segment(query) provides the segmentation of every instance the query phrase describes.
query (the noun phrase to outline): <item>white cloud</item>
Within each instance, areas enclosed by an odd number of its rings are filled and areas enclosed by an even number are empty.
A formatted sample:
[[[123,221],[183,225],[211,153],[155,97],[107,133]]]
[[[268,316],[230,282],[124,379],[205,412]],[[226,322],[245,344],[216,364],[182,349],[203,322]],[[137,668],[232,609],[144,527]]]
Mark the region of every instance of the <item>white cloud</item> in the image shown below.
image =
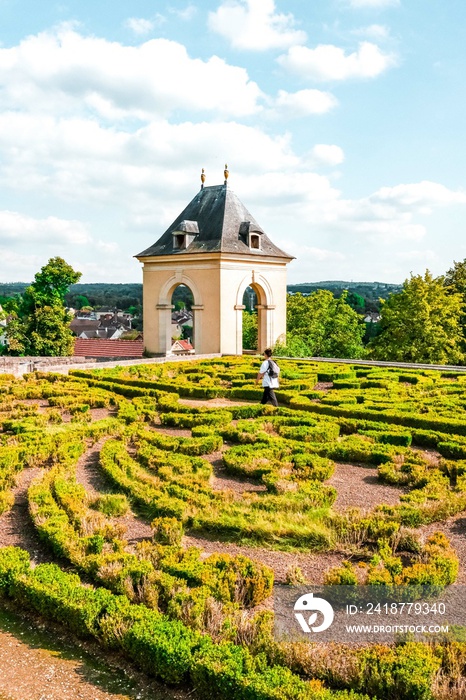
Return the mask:
[[[379,202],[391,206],[400,210],[412,212],[415,210],[422,214],[430,214],[434,208],[439,207],[466,203],[466,192],[462,191],[453,191],[441,184],[428,181],[421,181],[423,182],[411,184],[402,184],[391,187],[383,187],[371,196],[371,200],[376,203]]]
[[[229,65],[215,55],[206,61],[191,58],[182,44],[164,39],[154,39],[135,47],[92,37],[85,37],[67,27],[61,27],[56,30],[25,38],[18,46],[8,49],[0,49],[0,108],[46,111],[54,114],[75,113],[86,106],[109,118],[135,117],[146,120],[178,110],[242,116],[254,114],[261,109],[259,102],[263,96],[256,83],[250,80],[245,69]]]
[[[232,46],[237,49],[259,51],[277,48],[283,49],[306,40],[306,35],[303,31],[294,29],[295,21],[292,14],[277,14],[274,0],[225,0],[215,12],[210,12],[208,21],[210,29],[229,40]]]
[[[351,34],[359,36],[363,36],[369,39],[380,41],[387,40],[390,36],[390,30],[387,26],[378,24],[372,24],[352,31]]]
[[[400,0],[349,0],[350,6],[355,9],[380,9],[388,7],[397,6],[400,4]]]
[[[174,14],[180,19],[184,21],[189,21],[193,19],[199,9],[193,4],[188,4],[183,10],[172,8],[169,10]]]
[[[287,119],[298,118],[314,114],[324,114],[335,108],[338,104],[336,97],[330,93],[315,89],[304,89],[294,93],[290,93],[284,90],[279,90],[277,97],[273,104],[273,114]]]
[[[331,250],[305,245],[300,245],[296,243],[288,241],[288,242],[283,241],[283,244],[286,248],[286,252],[292,255],[301,262],[309,262],[309,260],[320,262],[327,261],[340,261],[345,259],[345,255],[339,251]]]
[[[139,18],[131,17],[124,22],[124,26],[129,29],[133,32],[138,35],[145,35],[151,32],[154,28],[154,24],[151,20],[143,18]]]
[[[413,261],[417,263],[420,261],[423,261],[428,263],[434,261],[438,257],[434,251],[429,249],[414,250],[399,252],[396,255],[397,258],[403,261]]]
[[[80,221],[69,221],[50,216],[44,219],[37,219],[14,212],[6,210],[0,212],[0,244],[17,244],[22,247],[37,244],[45,244],[70,243],[74,245],[84,245],[90,243],[90,236],[85,226]]]
[[[319,165],[335,166],[344,162],[344,153],[340,146],[325,144],[316,144],[311,151],[311,162],[318,166]]]
[[[284,68],[303,77],[311,80],[326,81],[336,81],[357,78],[374,78],[382,73],[396,62],[393,55],[383,53],[378,46],[369,42],[361,42],[355,52],[346,55],[342,48],[332,45],[320,45],[313,49],[303,46],[297,46],[291,47],[286,55],[280,56],[277,60]]]

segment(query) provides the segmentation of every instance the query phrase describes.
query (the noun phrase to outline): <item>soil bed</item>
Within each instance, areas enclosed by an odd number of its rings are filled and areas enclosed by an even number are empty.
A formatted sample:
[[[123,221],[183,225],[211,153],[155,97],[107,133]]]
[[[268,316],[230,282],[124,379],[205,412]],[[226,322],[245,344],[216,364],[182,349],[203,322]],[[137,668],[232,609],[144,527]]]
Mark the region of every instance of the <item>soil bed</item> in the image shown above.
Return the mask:
[[[380,504],[394,505],[399,502],[400,495],[406,492],[406,489],[381,483],[378,479],[376,468],[360,464],[336,464],[334,474],[325,483],[337,489],[337,498],[333,506],[334,510],[342,511],[348,508],[358,507],[364,510],[370,510]]]

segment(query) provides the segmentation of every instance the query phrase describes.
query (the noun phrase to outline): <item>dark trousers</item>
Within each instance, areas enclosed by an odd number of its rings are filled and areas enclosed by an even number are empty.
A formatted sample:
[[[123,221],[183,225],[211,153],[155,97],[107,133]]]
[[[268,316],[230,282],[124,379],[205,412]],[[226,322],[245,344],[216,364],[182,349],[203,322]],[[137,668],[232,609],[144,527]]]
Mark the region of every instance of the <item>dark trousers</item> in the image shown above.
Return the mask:
[[[264,390],[263,395],[261,400],[261,404],[265,404],[269,402],[270,401],[274,406],[278,406],[278,402],[273,389],[269,387],[264,387]]]

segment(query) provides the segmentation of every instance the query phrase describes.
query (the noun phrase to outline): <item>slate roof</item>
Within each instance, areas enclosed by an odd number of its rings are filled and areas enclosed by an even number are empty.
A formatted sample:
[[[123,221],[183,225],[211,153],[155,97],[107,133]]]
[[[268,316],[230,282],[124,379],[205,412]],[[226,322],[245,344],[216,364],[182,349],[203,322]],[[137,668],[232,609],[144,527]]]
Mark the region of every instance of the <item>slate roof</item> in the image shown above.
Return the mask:
[[[86,339],[76,338],[75,341],[74,355],[84,357],[103,357],[130,358],[143,358],[144,344],[142,340],[115,340],[93,339]]]
[[[261,256],[285,258],[290,260],[292,257],[274,245],[267,235],[231,189],[226,184],[202,188],[194,198],[155,243],[134,257],[145,257],[169,255],[182,255],[194,253],[217,252],[251,254]],[[197,222],[199,233],[186,249],[177,250],[173,248],[173,232],[181,229],[182,222],[190,223]],[[247,230],[261,234],[261,250],[250,249],[247,236]]]
[[[89,319],[80,319],[74,318],[70,323],[70,329],[77,335],[84,331],[86,332],[88,331],[97,330],[100,326],[100,320],[96,319],[95,320]]]

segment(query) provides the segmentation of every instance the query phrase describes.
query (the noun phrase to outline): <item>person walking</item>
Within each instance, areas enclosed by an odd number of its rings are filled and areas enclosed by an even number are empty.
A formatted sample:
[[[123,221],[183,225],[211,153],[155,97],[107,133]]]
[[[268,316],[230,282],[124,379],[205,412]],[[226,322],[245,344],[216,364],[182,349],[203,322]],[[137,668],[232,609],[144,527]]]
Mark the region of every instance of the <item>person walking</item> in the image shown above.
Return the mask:
[[[278,406],[278,402],[274,392],[279,386],[278,378],[280,373],[280,369],[274,360],[271,359],[272,355],[272,350],[268,348],[263,352],[264,360],[262,363],[256,378],[256,383],[262,380],[262,386],[264,390],[263,395],[261,400],[261,404],[265,404],[270,401],[274,406]]]

